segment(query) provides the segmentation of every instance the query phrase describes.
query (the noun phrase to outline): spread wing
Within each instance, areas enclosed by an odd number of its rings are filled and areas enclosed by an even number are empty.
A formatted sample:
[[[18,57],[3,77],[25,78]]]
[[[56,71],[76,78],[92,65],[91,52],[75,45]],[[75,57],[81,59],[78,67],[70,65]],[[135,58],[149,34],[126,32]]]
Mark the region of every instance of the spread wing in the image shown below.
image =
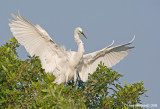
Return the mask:
[[[55,72],[61,73],[59,72],[63,67],[64,65],[68,63],[68,60],[70,53],[66,51],[57,45],[51,38],[48,34],[41,26],[37,25],[35,26],[26,20],[18,13],[18,14],[16,17],[13,13],[12,16],[15,19],[13,20],[9,19],[11,23],[9,24],[10,28],[11,31],[20,44],[24,46],[27,51],[32,56],[39,56],[40,60],[41,60],[42,68],[44,68],[46,72],[54,72],[55,75]]]
[[[84,81],[84,82],[88,80],[88,73],[92,74],[96,69],[98,65],[100,62],[101,60],[106,66],[110,67],[114,66],[116,64],[126,56],[127,56],[129,52],[130,52],[132,48],[133,48],[135,47],[131,47],[127,46],[129,45],[134,41],[135,37],[135,35],[132,40],[129,42],[125,44],[113,47],[110,47],[113,45],[114,41],[113,40],[112,44],[105,48],[101,50],[91,53],[84,55],[83,58],[82,62],[80,64],[78,69],[79,75],[82,81]]]

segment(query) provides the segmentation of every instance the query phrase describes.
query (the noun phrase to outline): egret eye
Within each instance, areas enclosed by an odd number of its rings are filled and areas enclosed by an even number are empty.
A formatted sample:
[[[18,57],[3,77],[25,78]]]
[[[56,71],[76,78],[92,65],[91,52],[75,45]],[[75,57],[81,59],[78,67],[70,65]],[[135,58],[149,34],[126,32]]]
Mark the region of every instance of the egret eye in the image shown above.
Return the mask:
[[[81,29],[80,31],[79,29],[79,33],[82,33]]]

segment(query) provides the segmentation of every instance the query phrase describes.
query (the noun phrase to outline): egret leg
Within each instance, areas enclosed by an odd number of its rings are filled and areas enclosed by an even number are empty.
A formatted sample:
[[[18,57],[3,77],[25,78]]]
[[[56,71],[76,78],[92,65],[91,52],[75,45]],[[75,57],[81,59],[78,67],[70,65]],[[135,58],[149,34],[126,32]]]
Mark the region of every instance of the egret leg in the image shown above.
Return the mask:
[[[68,74],[65,74],[65,83],[69,82],[68,81]]]
[[[73,87],[74,86],[76,86],[77,82],[78,81],[74,81]]]
[[[77,72],[75,72],[74,75],[74,86],[76,86],[77,82]]]

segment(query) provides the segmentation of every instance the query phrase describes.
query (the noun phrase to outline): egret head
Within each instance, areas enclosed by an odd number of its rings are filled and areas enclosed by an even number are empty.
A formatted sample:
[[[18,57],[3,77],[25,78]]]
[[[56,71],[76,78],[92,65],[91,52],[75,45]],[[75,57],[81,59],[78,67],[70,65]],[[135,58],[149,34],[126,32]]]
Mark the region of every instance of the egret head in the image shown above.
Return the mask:
[[[84,34],[82,30],[82,28],[78,27],[75,29],[75,33],[76,31],[77,33],[82,35],[83,36],[87,39],[87,38]]]

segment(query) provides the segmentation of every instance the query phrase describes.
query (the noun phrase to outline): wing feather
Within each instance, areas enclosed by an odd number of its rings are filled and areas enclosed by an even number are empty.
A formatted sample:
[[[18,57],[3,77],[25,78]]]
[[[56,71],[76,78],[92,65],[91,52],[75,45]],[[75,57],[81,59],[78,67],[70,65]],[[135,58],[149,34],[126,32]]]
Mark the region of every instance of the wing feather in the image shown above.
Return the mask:
[[[87,81],[89,72],[91,75],[96,69],[96,68],[100,62],[101,60],[106,66],[111,67],[115,65],[119,62],[125,57],[126,57],[133,47],[129,47],[128,45],[129,45],[134,41],[135,37],[135,35],[132,40],[129,42],[125,44],[113,47],[110,47],[113,45],[114,41],[113,40],[112,44],[105,48],[101,50],[91,53],[84,55],[83,58],[82,62],[80,64],[79,69],[78,67],[79,75],[82,81]]]
[[[44,68],[46,72],[51,72],[58,71],[55,73],[61,73],[60,71],[67,63],[68,65],[68,60],[70,53],[67,51],[66,51],[60,47],[55,43],[44,29],[39,25],[37,25],[35,26],[26,20],[18,13],[18,15],[17,16],[13,14],[12,13],[12,18],[13,16],[14,20],[9,19],[9,21],[12,23],[9,23],[10,29],[13,34],[20,44],[24,46],[27,51],[32,56],[39,56],[40,60],[41,60],[42,68]],[[58,65],[61,64],[61,66]]]

